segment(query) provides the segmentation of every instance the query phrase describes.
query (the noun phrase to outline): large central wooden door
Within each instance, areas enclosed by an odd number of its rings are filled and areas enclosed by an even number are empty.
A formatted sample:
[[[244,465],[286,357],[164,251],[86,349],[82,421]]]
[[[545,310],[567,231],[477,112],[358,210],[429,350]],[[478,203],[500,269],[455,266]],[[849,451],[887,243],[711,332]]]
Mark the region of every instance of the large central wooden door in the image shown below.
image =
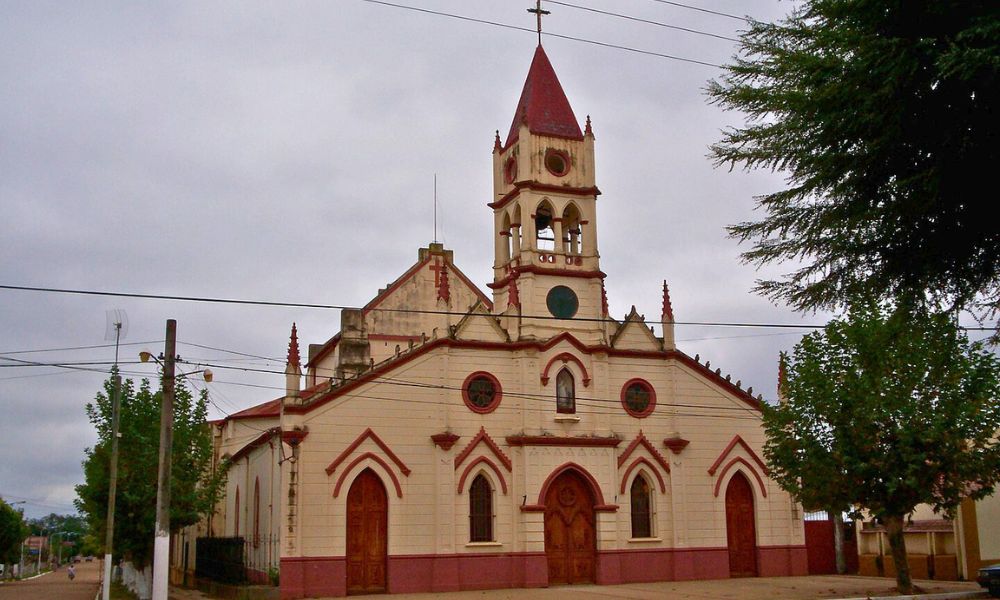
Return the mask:
[[[594,504],[592,494],[578,474],[568,471],[554,479],[545,497],[545,517],[544,521],[545,547],[550,584],[589,582],[594,582],[596,555]]]
[[[725,499],[726,510],[727,537],[729,553],[730,573],[731,577],[750,577],[758,575],[753,493],[749,481],[738,471],[731,479],[727,487]]]
[[[387,511],[387,497],[385,489],[379,477],[370,469],[366,469],[354,480],[347,497],[347,525],[346,529],[347,545],[347,590],[349,594],[386,592],[387,530],[388,526]]]

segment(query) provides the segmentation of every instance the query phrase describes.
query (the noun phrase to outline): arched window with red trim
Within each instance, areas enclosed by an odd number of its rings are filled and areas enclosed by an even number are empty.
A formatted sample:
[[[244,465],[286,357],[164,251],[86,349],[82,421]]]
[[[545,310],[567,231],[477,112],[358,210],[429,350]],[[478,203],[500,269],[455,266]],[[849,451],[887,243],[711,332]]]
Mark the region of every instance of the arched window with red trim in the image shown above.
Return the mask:
[[[633,538],[645,538],[652,537],[652,521],[650,496],[651,488],[644,476],[640,474],[636,476],[630,488],[631,528],[631,534]]]
[[[576,412],[575,399],[575,380],[569,369],[563,368],[558,374],[556,378],[556,388],[557,412],[572,414]]]
[[[492,489],[486,477],[481,472],[474,479],[469,489],[470,505],[470,542],[488,542],[493,541],[493,526]]]

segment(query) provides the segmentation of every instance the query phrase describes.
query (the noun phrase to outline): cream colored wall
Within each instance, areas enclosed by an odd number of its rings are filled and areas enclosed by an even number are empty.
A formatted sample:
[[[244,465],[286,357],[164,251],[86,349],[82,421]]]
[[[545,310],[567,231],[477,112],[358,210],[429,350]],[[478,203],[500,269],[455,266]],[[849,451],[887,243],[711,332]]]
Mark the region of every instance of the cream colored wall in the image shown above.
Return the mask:
[[[1000,494],[995,494],[975,503],[976,517],[981,561],[1000,561]]]
[[[713,495],[717,479],[706,472],[737,433],[760,455],[764,437],[757,412],[684,365],[659,358],[622,358],[583,354],[563,343],[545,352],[522,350],[515,352],[449,348],[436,349],[388,373],[384,377],[419,384],[415,387],[372,382],[305,415],[310,434],[301,445],[299,530],[302,538],[297,551],[304,555],[333,556],[345,554],[345,501],[351,482],[365,467],[371,467],[385,482],[389,501],[389,554],[541,551],[544,547],[542,513],[520,512],[520,504],[537,502],[542,481],[567,461],[579,464],[598,480],[606,502],[620,504],[619,512],[598,514],[598,542],[601,549],[664,547],[725,547],[725,487],[736,470],[726,472],[718,496]],[[655,476],[649,477],[655,490],[655,540],[631,543],[627,493],[619,492],[622,475],[632,458],[619,469],[616,459],[641,432],[670,464],[671,474],[661,473],[668,490],[661,494]],[[498,466],[510,489],[504,497],[491,469],[484,470],[495,485],[496,545],[468,545],[468,486],[478,470],[469,474],[461,494],[455,492],[463,468],[478,456],[487,456]],[[765,477],[766,498],[752,473],[746,474],[754,490],[758,543],[762,545],[803,544],[801,515],[787,496]],[[578,356],[594,379],[590,387],[582,386],[582,374],[574,363],[567,363],[577,377],[578,421],[560,419],[554,404],[554,367],[544,387],[539,376],[549,358],[566,351]],[[374,441],[366,440],[329,477],[324,469],[369,426],[412,471],[407,478],[391,460],[384,458],[402,486],[403,498],[398,498],[385,468],[368,458],[349,471],[338,497],[333,498],[334,486],[352,460],[366,452],[385,457]],[[504,397],[497,411],[483,416],[466,408],[459,391],[467,375],[480,369],[490,372],[501,382]],[[586,448],[553,446],[511,447],[503,438],[515,434],[620,437],[618,448]],[[642,377],[655,387],[658,403],[653,415],[642,420],[629,417],[620,405],[621,386],[632,377]],[[482,444],[455,469],[454,460],[483,426],[513,463],[512,473]],[[448,453],[431,444],[430,436],[447,430],[462,437]],[[678,432],[691,443],[680,455],[674,455],[661,443]],[[756,468],[753,457],[738,445],[726,458],[741,457]],[[634,452],[656,465],[656,459],[641,446]]]

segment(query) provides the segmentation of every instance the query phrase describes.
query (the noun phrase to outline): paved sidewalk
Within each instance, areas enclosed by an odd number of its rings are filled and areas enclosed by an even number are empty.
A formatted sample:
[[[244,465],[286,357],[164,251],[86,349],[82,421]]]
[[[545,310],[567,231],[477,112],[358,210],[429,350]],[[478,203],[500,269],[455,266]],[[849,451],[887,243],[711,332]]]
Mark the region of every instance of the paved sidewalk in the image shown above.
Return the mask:
[[[80,563],[76,565],[76,576],[74,580],[70,581],[67,574],[67,567],[63,566],[55,572],[46,573],[38,577],[16,582],[6,582],[0,585],[0,600],[94,600],[98,590],[100,574],[97,561],[90,563]]]
[[[593,600],[621,600],[625,599],[648,600],[777,600],[862,599],[884,597],[904,598],[894,592],[894,579],[852,576],[807,576],[803,577],[754,578],[615,585],[611,586],[579,585],[532,589],[510,589],[440,593],[398,594],[365,596],[366,599],[399,600],[560,600],[566,599]],[[965,598],[987,598],[985,591],[973,582],[916,581],[917,585],[923,590],[923,594],[913,597],[925,600],[943,600]],[[171,588],[170,600],[202,600],[208,597],[196,591]],[[933,595],[951,592],[945,596]]]

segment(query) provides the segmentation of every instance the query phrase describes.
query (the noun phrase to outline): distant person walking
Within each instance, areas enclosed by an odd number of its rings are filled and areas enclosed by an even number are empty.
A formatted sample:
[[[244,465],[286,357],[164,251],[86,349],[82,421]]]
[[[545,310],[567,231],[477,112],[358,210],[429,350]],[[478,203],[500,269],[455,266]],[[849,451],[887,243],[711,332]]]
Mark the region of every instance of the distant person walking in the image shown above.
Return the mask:
[[[68,568],[68,578],[72,581],[75,577],[76,572],[75,571],[75,566],[71,563]]]

